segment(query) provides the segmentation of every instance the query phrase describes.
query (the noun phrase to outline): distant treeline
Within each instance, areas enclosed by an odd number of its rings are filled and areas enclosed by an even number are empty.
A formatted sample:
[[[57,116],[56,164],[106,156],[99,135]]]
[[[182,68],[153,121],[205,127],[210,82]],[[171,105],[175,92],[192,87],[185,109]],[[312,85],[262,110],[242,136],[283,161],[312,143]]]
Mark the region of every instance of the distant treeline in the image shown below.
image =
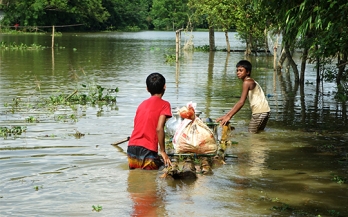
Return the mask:
[[[0,8],[4,13],[5,16],[1,22],[2,26],[10,26],[14,27],[17,23],[18,28],[41,26],[64,25],[73,25],[66,28],[60,28],[59,31],[93,31],[114,30],[127,31],[150,30],[173,30],[186,27],[190,18],[195,11],[187,5],[190,0],[95,0],[76,0],[72,1],[64,0],[45,1],[37,0],[28,0],[24,1],[20,0],[0,0]],[[208,23],[202,18],[200,23],[196,22],[196,28],[208,28]],[[75,25],[76,24],[84,24],[82,25]]]

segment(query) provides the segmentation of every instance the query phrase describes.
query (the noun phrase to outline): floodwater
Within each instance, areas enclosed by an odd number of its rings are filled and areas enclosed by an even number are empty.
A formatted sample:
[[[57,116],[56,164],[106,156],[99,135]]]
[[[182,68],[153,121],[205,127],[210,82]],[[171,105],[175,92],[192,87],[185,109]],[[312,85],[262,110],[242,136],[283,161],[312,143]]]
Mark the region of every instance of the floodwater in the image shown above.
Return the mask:
[[[182,52],[179,65],[166,63],[165,55],[175,55],[175,32],[139,32],[135,33],[64,33],[53,40],[58,47],[51,49],[52,39],[50,35],[0,35],[0,41],[28,45],[35,44],[50,47],[42,50],[0,50],[0,127],[26,126],[26,132],[16,136],[10,135],[0,139],[0,216],[301,216],[348,216],[347,153],[336,151],[346,146],[348,139],[346,105],[338,103],[334,100],[335,84],[325,83],[316,89],[314,65],[308,65],[303,93],[292,81],[292,73],[275,74],[272,69],[273,58],[264,54],[249,57],[254,66],[252,75],[262,86],[271,106],[271,117],[265,131],[258,134],[246,133],[250,115],[250,110],[247,103],[231,121],[235,129],[231,134],[232,145],[227,146],[227,153],[236,157],[226,159],[226,164],[213,169],[214,174],[209,176],[199,175],[196,181],[163,179],[159,171],[129,171],[125,152],[127,144],[123,143],[116,147],[110,144],[124,139],[131,134],[134,114],[139,103],[149,96],[145,84],[146,76],[153,72],[161,72],[167,78],[167,87],[164,99],[169,101],[173,108],[184,106],[191,101],[197,103],[197,110],[202,111],[201,118],[210,117],[214,119],[228,111],[238,99],[241,91],[241,83],[235,75],[235,64],[244,57],[243,53],[210,52]],[[61,93],[70,94],[76,89],[83,91],[82,84],[92,87],[98,85],[107,88],[119,88],[116,104],[107,106],[91,106],[59,107],[49,110],[47,105],[38,106],[43,100]],[[208,45],[208,32],[194,32],[194,46]],[[220,49],[225,47],[224,33],[217,32],[215,36],[216,46]],[[230,32],[231,49],[239,49],[244,47]],[[190,36],[182,33],[182,46]],[[98,205],[102,207],[100,213],[92,210]]]

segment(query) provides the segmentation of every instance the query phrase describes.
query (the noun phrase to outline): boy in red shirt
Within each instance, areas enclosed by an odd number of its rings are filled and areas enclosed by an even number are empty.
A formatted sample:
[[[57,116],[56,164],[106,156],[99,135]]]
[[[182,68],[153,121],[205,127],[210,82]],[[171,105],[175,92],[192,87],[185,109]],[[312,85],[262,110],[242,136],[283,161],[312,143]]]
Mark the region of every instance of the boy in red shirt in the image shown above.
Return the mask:
[[[162,99],[166,88],[166,81],[162,74],[156,73],[151,73],[146,80],[147,90],[151,95],[151,97],[145,100],[138,106],[134,120],[134,128],[129,141],[127,151],[129,169],[139,168],[149,170],[158,170],[163,164],[167,165],[171,165],[171,161],[165,151],[165,135],[164,128],[166,120],[172,116],[170,103]],[[158,154],[158,144],[160,148],[159,152],[163,158],[163,162]]]

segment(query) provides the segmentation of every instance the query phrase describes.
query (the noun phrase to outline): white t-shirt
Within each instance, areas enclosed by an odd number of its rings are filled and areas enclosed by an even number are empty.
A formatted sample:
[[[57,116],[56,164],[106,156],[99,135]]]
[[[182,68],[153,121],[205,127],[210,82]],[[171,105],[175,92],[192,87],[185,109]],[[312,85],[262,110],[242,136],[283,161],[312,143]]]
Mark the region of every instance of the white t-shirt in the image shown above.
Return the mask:
[[[249,90],[248,94],[248,98],[250,103],[250,109],[251,107],[252,114],[258,113],[269,112],[270,110],[270,108],[267,101],[264,93],[260,85],[255,81],[256,85],[254,89],[253,90]]]

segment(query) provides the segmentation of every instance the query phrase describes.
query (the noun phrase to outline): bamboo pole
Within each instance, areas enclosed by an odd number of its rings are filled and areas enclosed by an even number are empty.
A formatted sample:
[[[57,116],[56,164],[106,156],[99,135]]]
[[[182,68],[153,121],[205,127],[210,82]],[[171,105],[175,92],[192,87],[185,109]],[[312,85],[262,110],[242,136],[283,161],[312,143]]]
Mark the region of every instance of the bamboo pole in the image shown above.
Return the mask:
[[[111,144],[111,145],[116,146],[125,142],[129,141],[130,137],[127,137],[127,138],[116,142]]]
[[[179,32],[181,32],[177,30],[176,33],[176,63],[178,63],[179,55]]]
[[[52,42],[51,46],[53,49],[54,45],[54,39],[55,31],[55,27],[53,24],[52,29]]]
[[[168,153],[167,155],[172,157],[173,156],[185,156],[200,157],[213,157],[219,154],[204,154],[188,153]],[[234,158],[238,158],[237,156],[229,154],[225,154],[222,156],[227,157]]]
[[[55,64],[53,63],[55,63],[54,56],[54,40],[55,28],[53,25],[52,30],[52,42],[51,46],[52,54],[52,71],[54,75]]]
[[[273,52],[274,52],[273,55],[274,60],[273,63],[273,67],[276,72],[277,68],[277,52],[278,44],[279,34],[277,34],[276,42],[274,43]]]
[[[180,47],[181,35],[181,31],[184,29],[182,28],[177,30],[176,31],[176,62],[178,62],[180,53]]]

